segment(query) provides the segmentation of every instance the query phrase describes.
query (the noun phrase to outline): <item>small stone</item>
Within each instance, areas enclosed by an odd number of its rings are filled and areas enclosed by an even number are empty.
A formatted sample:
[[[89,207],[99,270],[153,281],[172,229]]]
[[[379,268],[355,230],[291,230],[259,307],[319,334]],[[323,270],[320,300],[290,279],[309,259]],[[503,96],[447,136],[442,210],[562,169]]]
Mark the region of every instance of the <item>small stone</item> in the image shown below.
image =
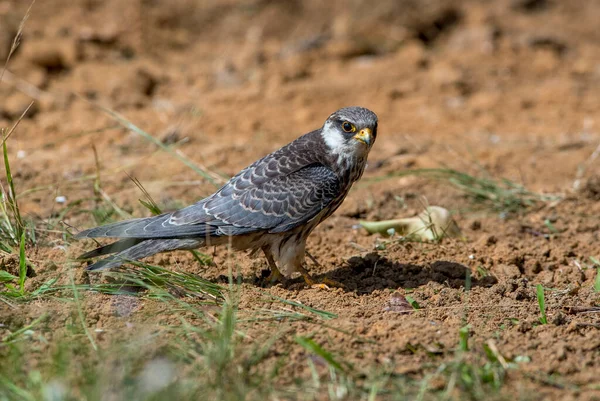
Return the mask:
[[[414,309],[406,299],[401,293],[396,291],[396,292],[392,293],[389,300],[387,306],[383,310],[388,312],[403,313],[411,313]]]
[[[492,235],[488,237],[486,241],[486,245],[489,246],[495,245],[497,242],[497,238],[494,236]]]

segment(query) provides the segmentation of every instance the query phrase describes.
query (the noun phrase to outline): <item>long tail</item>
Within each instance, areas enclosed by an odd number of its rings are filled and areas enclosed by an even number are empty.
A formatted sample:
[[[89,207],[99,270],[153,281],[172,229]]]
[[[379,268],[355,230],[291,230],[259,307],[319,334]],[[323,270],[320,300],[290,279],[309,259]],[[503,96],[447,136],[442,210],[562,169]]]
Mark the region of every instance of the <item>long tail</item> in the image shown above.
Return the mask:
[[[181,249],[193,249],[202,245],[202,240],[196,239],[145,239],[127,238],[105,246],[100,247],[84,254],[78,258],[83,259],[114,253],[116,254],[101,260],[87,267],[87,270],[99,270],[117,267],[129,261],[134,261],[162,252],[171,251]]]

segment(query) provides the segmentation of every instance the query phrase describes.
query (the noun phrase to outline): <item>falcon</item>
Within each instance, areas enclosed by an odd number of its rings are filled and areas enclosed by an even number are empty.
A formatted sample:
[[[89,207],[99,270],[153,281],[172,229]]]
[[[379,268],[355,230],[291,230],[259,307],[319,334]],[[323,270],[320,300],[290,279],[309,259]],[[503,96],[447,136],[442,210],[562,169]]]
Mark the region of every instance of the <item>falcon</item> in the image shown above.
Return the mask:
[[[377,136],[377,115],[370,110],[360,107],[341,108],[329,116],[321,128],[308,133],[248,166],[232,178],[216,192],[192,205],[176,211],[151,217],[128,220],[86,230],[77,234],[75,238],[118,238],[117,241],[81,255],[79,259],[88,259],[104,255],[112,255],[87,266],[88,270],[109,269],[162,252],[193,249],[215,245],[231,245],[234,250],[263,251],[271,271],[267,281],[272,282],[299,272],[310,286],[318,284],[304,267],[306,240],[315,227],[333,214],[342,203],[352,186],[363,174],[369,153]]]

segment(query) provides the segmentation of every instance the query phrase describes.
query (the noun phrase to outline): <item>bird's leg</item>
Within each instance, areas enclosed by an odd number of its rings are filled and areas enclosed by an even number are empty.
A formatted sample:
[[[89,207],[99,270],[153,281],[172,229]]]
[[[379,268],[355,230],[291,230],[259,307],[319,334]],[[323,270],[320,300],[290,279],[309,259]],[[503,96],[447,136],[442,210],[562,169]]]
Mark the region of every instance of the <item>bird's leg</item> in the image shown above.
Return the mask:
[[[307,285],[317,288],[328,289],[331,287],[340,288],[344,288],[343,284],[334,280],[327,278],[317,279],[313,278],[307,270],[302,266],[297,267],[297,271],[301,274]]]
[[[307,251],[305,250],[306,257],[307,255],[315,265],[319,267],[322,267],[318,260],[311,254]]]
[[[283,276],[279,270],[274,259],[270,250],[268,247],[263,247],[262,249],[271,270],[269,275],[264,281],[265,284],[271,284],[281,280]]]

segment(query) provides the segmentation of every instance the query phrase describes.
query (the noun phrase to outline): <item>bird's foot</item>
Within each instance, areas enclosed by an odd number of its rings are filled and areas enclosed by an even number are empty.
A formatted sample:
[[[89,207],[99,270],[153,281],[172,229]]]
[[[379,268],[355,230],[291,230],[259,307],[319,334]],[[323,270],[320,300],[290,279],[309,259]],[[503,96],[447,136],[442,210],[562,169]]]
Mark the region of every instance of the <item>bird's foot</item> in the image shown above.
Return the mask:
[[[260,281],[260,286],[263,287],[267,287],[283,281],[284,277],[283,276],[278,269],[273,269],[275,270],[271,270],[270,274],[266,277],[262,278]]]
[[[308,286],[312,288],[318,288],[328,290],[332,288],[345,288],[343,284],[337,281],[327,278],[316,279],[306,272],[301,274],[302,276]]]

